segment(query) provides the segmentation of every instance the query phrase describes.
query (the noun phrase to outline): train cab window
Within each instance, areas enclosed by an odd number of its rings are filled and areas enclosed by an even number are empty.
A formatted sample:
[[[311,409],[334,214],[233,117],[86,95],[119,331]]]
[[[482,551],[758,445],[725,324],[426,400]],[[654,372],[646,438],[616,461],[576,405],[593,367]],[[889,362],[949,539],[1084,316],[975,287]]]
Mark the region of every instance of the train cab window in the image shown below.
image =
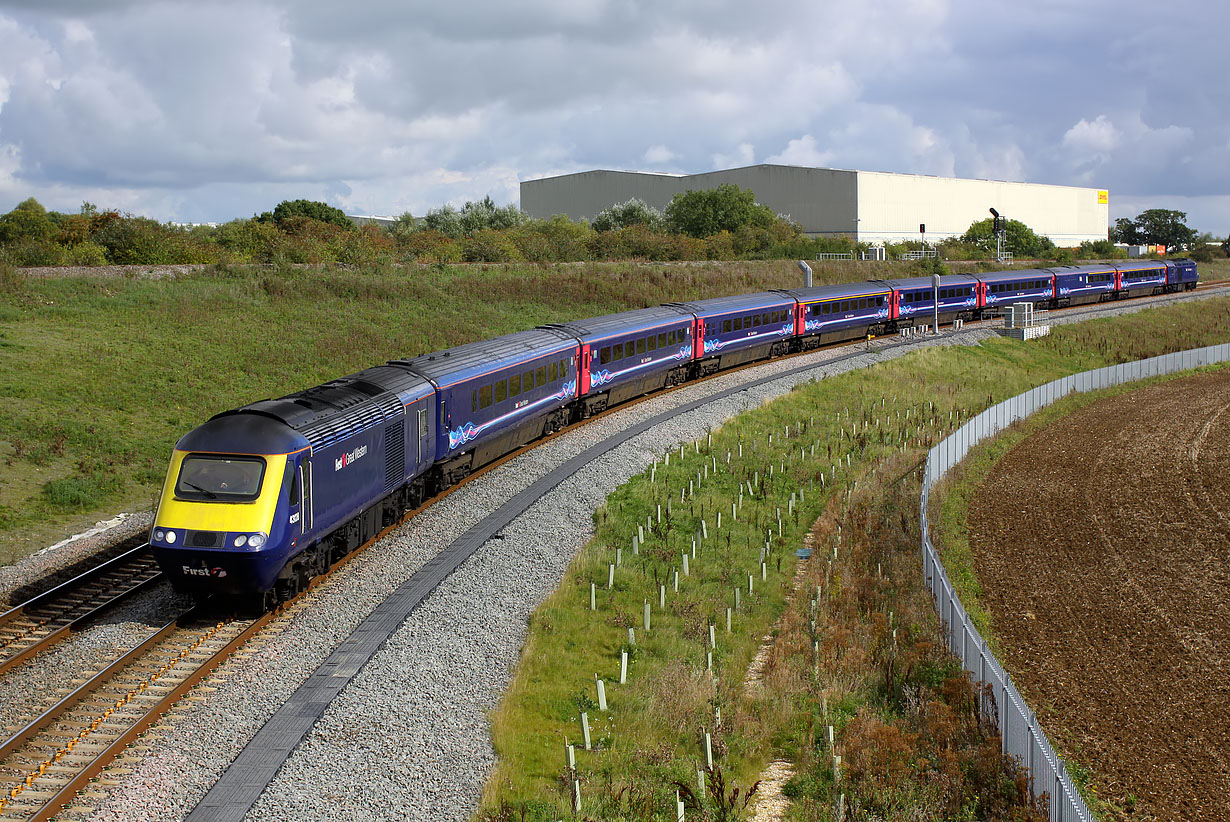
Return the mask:
[[[660,348],[664,348],[668,345],[667,338],[667,334],[664,332],[657,334],[657,346]]]
[[[623,344],[619,343],[614,346],[613,351],[613,359],[617,361],[623,359]]]
[[[646,340],[643,338],[637,340],[636,345],[636,355],[644,355],[646,352]]]
[[[297,467],[291,480],[288,498],[288,505],[293,506],[298,505],[301,500],[300,490],[301,480],[300,470]]]
[[[509,397],[516,397],[520,395],[521,391],[521,379],[520,375],[515,375],[510,377],[508,382],[509,390]]]
[[[492,404],[492,386],[488,385],[480,388],[479,391],[479,408],[484,409],[490,407]]]
[[[546,386],[547,382],[547,368],[543,366],[537,369],[536,374],[536,383],[538,387]]]
[[[609,363],[611,359],[611,348],[608,346],[601,348],[599,360],[601,365],[605,365]]]
[[[650,352],[654,352],[657,348],[657,335],[650,335],[647,339],[647,350]]]
[[[495,403],[499,403],[505,401],[508,395],[508,387],[507,380],[500,380],[495,385],[494,393],[495,395],[494,399]]]
[[[255,500],[259,493],[265,469],[265,461],[259,457],[243,458],[225,458],[210,456],[189,455],[183,459],[175,489],[175,497],[188,500],[237,502]]]

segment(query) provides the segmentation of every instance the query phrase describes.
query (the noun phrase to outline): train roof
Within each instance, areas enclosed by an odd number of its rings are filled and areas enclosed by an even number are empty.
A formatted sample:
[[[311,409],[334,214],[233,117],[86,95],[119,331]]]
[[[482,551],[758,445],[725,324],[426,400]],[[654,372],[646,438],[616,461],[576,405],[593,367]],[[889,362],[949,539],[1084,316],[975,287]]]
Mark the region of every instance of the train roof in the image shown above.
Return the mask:
[[[582,339],[603,338],[636,331],[653,329],[681,322],[688,322],[692,320],[691,312],[679,306],[671,305],[639,309],[544,326],[543,329],[558,329]]]
[[[1053,276],[1053,271],[1049,269],[1034,268],[1036,269],[1023,269],[980,273],[974,276],[979,280],[988,283],[1008,282],[1039,277],[1047,278]]]
[[[389,365],[404,368],[429,380],[438,388],[485,374],[491,370],[514,366],[548,355],[575,351],[578,341],[562,329],[547,327],[518,332],[412,358],[393,361]]]
[[[218,415],[184,435],[176,444],[176,450],[198,452],[237,454],[289,454],[301,450],[309,445],[307,438],[278,419],[268,415],[244,413],[237,410]]]
[[[1133,261],[1116,261],[1114,265],[1119,271],[1164,268],[1166,261],[1162,260],[1135,260]]]
[[[803,302],[850,297],[856,297],[881,294],[889,291],[891,287],[888,283],[881,281],[870,281],[818,286],[808,288],[790,289],[781,289],[780,293],[786,294]]]
[[[681,307],[699,315],[705,315],[731,313],[745,310],[749,311],[772,307],[793,305],[795,299],[781,292],[767,291],[743,295],[738,295],[686,302],[672,303],[666,305]]]
[[[874,282],[896,289],[928,288],[932,286],[932,276],[877,281]],[[976,285],[976,278],[965,275],[940,275],[940,287],[947,287],[955,285]]]
[[[276,399],[259,401],[215,416],[215,420],[229,420],[228,425],[242,427],[239,418],[259,417],[277,421],[298,434],[315,448],[325,447],[340,438],[401,414],[404,406],[430,395],[434,388],[421,376],[393,365],[374,367]]]
[[[1056,275],[1068,275],[1090,273],[1103,273],[1112,272],[1115,267],[1111,264],[1085,264],[1083,265],[1057,265],[1052,267],[1048,270]]]

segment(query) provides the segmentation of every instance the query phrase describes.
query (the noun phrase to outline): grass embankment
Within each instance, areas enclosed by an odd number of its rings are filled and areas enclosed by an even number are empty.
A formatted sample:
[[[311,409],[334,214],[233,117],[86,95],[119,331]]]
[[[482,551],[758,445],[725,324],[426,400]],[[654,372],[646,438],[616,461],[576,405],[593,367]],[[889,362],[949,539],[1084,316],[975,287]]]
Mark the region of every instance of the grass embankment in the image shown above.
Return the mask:
[[[733,818],[765,763],[778,756],[794,761],[797,773],[788,786],[795,819],[830,820],[838,803],[868,818],[1030,819],[1022,775],[999,758],[999,745],[956,661],[943,651],[934,611],[918,570],[918,469],[927,447],[985,406],[1060,376],[1099,366],[1230,339],[1230,301],[1220,300],[1057,329],[1052,337],[1026,344],[999,338],[976,348],[921,351],[894,362],[808,385],[684,447],[617,491],[596,515],[596,536],[577,556],[558,591],[537,610],[514,682],[492,720],[500,763],[486,790],[480,817],[498,819],[553,819],[569,812],[573,775],[566,766],[564,740],[581,747],[580,713],[587,712],[594,751],[575,751],[584,818],[673,819],[674,794],[682,785],[692,818]],[[696,769],[703,767],[706,731],[724,782],[725,806],[714,801],[718,787],[711,778],[701,800]],[[766,634],[774,638],[757,685],[745,685],[747,668]],[[795,551],[811,528],[813,555],[796,575]],[[617,684],[621,650],[631,653],[627,685]],[[595,676],[604,679],[609,710],[598,710]],[[726,609],[735,607],[734,589],[741,590],[730,633],[725,630]],[[633,555],[631,538],[643,527],[646,541]],[[651,629],[643,629],[643,608],[650,602]],[[763,579],[759,558],[768,549]],[[835,781],[834,756],[843,757]],[[690,574],[681,576],[685,552]],[[597,609],[589,610],[593,584]],[[618,562],[610,590],[610,565]]]

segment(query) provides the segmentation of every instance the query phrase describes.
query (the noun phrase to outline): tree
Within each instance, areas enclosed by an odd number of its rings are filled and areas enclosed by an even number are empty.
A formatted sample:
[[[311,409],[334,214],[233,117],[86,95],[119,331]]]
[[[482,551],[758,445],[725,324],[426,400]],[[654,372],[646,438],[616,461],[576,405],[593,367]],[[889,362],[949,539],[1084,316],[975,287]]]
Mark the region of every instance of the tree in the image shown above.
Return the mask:
[[[1116,218],[1115,225],[1109,230],[1109,238],[1112,242],[1130,245],[1139,245],[1144,242],[1139,227],[1131,218]]]
[[[257,219],[261,222],[274,222],[280,226],[292,218],[297,217],[305,217],[327,223],[333,224],[349,230],[355,228],[354,224],[345,214],[342,210],[331,206],[323,202],[300,199],[291,201],[283,201],[276,206],[273,212],[264,212]]]
[[[10,212],[0,217],[0,244],[12,243],[19,240],[42,241],[49,240],[58,233],[58,228],[43,206],[35,198],[29,198],[19,204]]]
[[[699,238],[704,238],[723,231],[734,233],[743,226],[750,225],[767,228],[773,225],[778,219],[777,215],[766,206],[756,203],[753,192],[732,184],[724,184],[713,189],[691,190],[675,195],[665,210],[664,217],[667,228],[671,231]]]
[[[633,225],[643,225],[655,230],[660,226],[662,219],[661,213],[638,198],[633,198],[603,210],[593,219],[592,226],[596,231],[608,231],[621,229]]]
[[[1185,212],[1162,209],[1150,209],[1142,212],[1134,221],[1139,230],[1144,243],[1164,245],[1169,249],[1190,249],[1195,242],[1196,232],[1185,224],[1187,216]]]
[[[1023,222],[1016,220],[1008,220],[1005,227],[1005,251],[1009,251],[1019,257],[1043,257],[1053,253],[1056,245],[1047,237],[1036,233]],[[991,218],[973,222],[959,242],[972,244],[988,252],[995,252],[996,242]]]

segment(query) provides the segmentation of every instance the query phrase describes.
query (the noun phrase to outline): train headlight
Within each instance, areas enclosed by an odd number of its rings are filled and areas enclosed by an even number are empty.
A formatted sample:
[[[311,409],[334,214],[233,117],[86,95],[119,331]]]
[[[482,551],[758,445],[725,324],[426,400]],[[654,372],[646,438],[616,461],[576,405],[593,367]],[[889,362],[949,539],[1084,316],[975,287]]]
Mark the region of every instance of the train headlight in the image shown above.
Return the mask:
[[[167,543],[172,544],[176,543],[176,532],[173,530],[167,530],[165,539]]]
[[[242,547],[246,544],[248,540],[248,536],[244,534],[240,534],[234,538],[233,545],[238,548]]]
[[[248,537],[248,544],[250,548],[258,549],[264,545],[266,541],[266,535],[262,533],[256,533]]]
[[[160,542],[165,540],[166,532],[161,529],[154,529],[153,536],[154,540]]]

